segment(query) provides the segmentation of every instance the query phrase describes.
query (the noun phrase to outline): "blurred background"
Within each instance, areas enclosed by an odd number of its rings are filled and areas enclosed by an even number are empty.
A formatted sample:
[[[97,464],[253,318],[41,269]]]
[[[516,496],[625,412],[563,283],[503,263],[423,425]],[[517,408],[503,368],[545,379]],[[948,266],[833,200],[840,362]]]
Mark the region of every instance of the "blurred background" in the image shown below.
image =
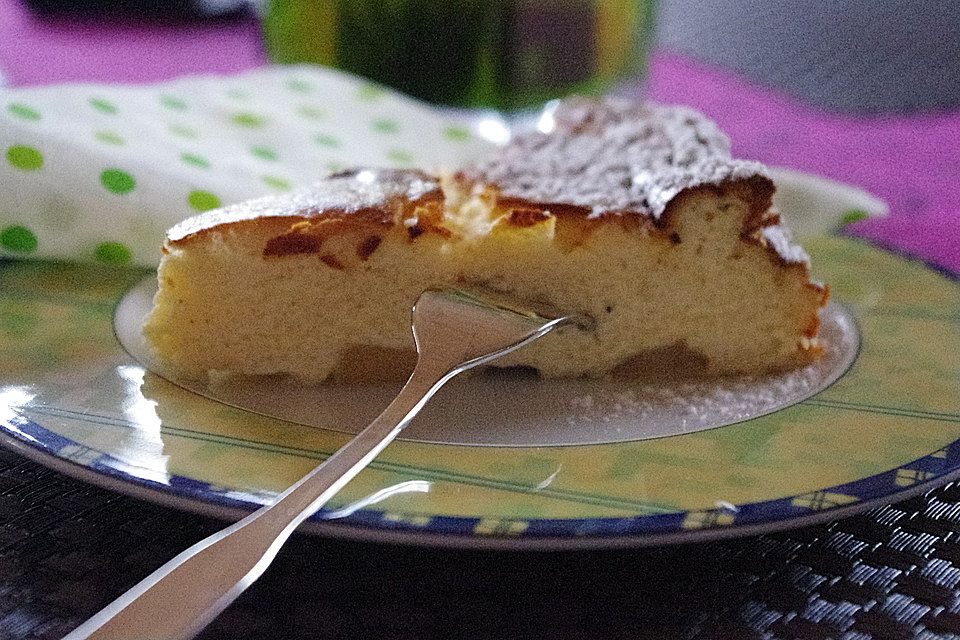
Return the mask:
[[[430,101],[468,107],[525,108],[570,92],[595,93],[644,74],[650,44],[737,72],[747,78],[827,109],[855,113],[898,112],[949,108],[960,103],[960,2],[876,2],[872,0],[598,0],[449,0],[260,0],[254,3],[237,0],[0,0],[0,71],[11,85],[41,84],[72,80],[156,81],[189,72],[242,70],[268,59],[281,62],[309,61],[335,65],[386,83]]]
[[[960,103],[960,2],[879,2],[869,0],[662,0],[659,16],[659,41],[664,47],[734,70],[753,80],[828,109],[857,113],[895,112],[950,108]]]

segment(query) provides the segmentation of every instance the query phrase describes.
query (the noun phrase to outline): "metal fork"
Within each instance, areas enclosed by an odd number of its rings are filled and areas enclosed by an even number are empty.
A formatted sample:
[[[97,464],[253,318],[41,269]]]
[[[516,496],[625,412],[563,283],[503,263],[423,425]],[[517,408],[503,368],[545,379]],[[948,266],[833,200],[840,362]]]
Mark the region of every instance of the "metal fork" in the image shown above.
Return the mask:
[[[558,326],[570,321],[569,317],[550,318],[501,302],[456,291],[428,290],[419,297],[412,311],[412,325],[419,361],[408,381],[383,413],[344,446],[279,496],[273,504],[263,507],[230,526],[202,540],[175,557],[66,636],[65,640],[95,639],[182,639],[194,637],[263,573],[292,532],[362,470],[401,432],[434,394],[455,375],[488,362],[536,340]]]

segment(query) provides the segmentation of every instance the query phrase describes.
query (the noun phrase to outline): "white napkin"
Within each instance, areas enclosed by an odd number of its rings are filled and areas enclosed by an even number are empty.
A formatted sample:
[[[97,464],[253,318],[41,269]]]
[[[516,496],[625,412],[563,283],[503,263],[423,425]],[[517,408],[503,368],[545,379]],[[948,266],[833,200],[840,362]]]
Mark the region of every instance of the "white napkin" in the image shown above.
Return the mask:
[[[497,135],[498,122],[478,120],[473,127],[415,100],[346,74],[316,66],[267,67],[233,77],[197,76],[151,86],[74,85],[0,90],[0,256],[156,266],[165,230],[183,218],[211,208],[308,184],[329,172],[352,166],[410,166],[432,171],[457,168],[489,151],[492,145],[479,134]]]

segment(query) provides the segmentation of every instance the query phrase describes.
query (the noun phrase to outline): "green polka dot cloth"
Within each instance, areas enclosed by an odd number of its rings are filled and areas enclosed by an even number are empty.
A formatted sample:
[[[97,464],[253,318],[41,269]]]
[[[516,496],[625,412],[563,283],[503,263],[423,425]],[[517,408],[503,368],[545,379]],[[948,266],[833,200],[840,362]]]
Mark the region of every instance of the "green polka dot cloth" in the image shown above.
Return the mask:
[[[400,94],[338,71],[312,66],[272,66],[232,77],[196,76],[150,86],[74,85],[0,90],[0,256],[155,266],[165,230],[184,218],[220,206],[305,185],[346,167],[416,167],[430,171],[453,170],[491,151],[491,140],[506,131],[496,120],[460,120]]]

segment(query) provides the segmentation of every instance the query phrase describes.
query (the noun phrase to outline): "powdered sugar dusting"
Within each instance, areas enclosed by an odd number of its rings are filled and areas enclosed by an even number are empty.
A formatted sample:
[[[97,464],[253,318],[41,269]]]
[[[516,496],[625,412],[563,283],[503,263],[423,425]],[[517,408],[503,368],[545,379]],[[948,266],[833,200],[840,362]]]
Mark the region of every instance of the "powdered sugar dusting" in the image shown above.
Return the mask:
[[[823,356],[814,363],[802,368],[776,374],[737,376],[694,382],[634,385],[630,387],[609,384],[592,389],[588,394],[574,396],[569,399],[567,421],[570,426],[597,424],[613,430],[607,436],[614,439],[622,435],[623,425],[628,425],[636,438],[654,437],[699,431],[763,415],[807,398],[826,386],[844,372],[856,354],[858,339],[852,320],[840,313],[837,305],[831,305],[824,314],[820,340],[824,349]]]
[[[809,264],[810,261],[809,256],[803,248],[792,241],[791,232],[787,228],[778,225],[763,228],[761,232],[762,237],[786,263],[800,263]]]
[[[567,203],[589,208],[594,215],[610,212],[630,212],[659,218],[669,201],[684,189],[705,184],[717,184],[726,180],[768,175],[763,166],[755,162],[736,160],[731,157],[729,140],[716,125],[701,114],[688,108],[637,103],[609,98],[602,101],[571,99],[560,103],[552,115],[553,131],[520,135],[487,162],[468,174],[472,178],[497,185],[504,195],[548,203]]]

